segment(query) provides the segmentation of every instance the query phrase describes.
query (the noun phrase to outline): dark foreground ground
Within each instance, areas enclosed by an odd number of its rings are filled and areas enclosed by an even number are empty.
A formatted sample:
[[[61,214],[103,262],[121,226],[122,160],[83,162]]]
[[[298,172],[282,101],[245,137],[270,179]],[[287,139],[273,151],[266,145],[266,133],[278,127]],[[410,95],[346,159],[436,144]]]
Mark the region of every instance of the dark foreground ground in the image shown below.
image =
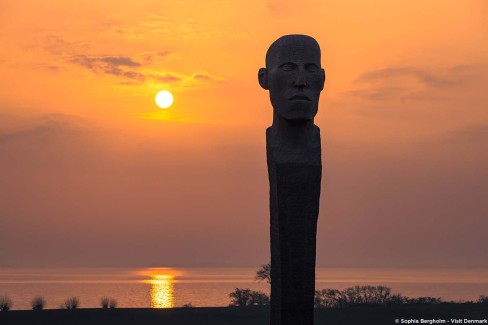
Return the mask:
[[[47,310],[39,311],[16,311],[0,312],[0,325],[18,325],[22,324],[35,325],[75,325],[79,324],[96,325],[100,324],[141,325],[195,325],[199,324],[226,325],[264,325],[269,323],[269,309],[265,307],[214,307],[210,308],[137,309],[126,308],[110,309]],[[444,304],[440,305],[397,306],[391,307],[364,306],[352,307],[340,310],[316,310],[315,317],[315,324],[333,325],[338,324],[428,324],[455,324],[452,319],[461,319],[460,324],[477,324],[468,322],[464,320],[481,320],[483,324],[488,324],[488,305],[474,304]],[[434,319],[438,322],[429,322]]]

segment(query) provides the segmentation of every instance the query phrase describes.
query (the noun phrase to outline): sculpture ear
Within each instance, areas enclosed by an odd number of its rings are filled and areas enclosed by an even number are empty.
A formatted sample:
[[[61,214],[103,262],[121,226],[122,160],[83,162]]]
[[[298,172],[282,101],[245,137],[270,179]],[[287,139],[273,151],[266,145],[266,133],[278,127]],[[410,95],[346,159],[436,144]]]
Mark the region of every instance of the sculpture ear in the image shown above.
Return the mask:
[[[263,89],[268,90],[268,82],[267,69],[265,68],[260,68],[258,72],[258,80],[260,85]]]
[[[325,71],[326,70],[322,69],[322,73],[323,77],[322,77],[323,79],[321,87],[321,90],[323,90],[326,78]]]

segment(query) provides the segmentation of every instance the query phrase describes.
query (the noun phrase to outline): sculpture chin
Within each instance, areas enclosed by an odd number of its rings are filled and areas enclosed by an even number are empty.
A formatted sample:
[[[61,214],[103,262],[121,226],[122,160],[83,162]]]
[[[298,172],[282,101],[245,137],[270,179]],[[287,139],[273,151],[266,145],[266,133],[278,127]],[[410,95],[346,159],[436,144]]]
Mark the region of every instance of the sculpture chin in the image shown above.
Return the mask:
[[[289,102],[286,106],[281,108],[277,110],[278,115],[282,118],[289,121],[299,121],[301,120],[306,121],[313,120],[318,111],[318,107],[307,101],[301,100],[295,100]]]

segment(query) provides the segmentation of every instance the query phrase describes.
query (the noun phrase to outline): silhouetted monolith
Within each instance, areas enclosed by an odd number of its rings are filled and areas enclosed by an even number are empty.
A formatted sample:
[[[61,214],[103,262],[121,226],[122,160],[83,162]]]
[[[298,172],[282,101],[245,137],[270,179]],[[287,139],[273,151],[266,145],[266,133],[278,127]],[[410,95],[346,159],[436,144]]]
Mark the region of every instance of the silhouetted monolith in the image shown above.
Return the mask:
[[[273,124],[266,131],[267,159],[270,188],[271,281],[271,325],[313,325],[315,277],[316,236],[322,173],[320,130],[313,122],[318,110],[319,97],[325,83],[325,72],[321,67],[321,58],[320,47],[314,38],[304,35],[286,35],[275,41],[268,50],[266,56],[266,68],[261,68],[258,73],[258,80],[263,89],[269,90],[270,98],[273,108]]]

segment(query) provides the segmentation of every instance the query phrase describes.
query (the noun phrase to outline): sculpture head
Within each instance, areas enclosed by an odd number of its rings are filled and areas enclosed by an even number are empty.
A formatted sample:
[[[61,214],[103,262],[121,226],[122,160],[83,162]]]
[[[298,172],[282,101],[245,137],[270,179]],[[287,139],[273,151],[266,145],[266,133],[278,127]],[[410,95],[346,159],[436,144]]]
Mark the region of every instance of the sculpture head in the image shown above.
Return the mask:
[[[325,81],[325,71],[321,67],[321,54],[319,45],[315,39],[309,36],[303,35],[286,35],[273,42],[266,53],[266,68],[259,69],[258,78],[260,84],[262,88],[269,90],[270,98],[274,111],[274,119],[279,118],[291,121],[294,120],[313,120],[318,110],[318,105],[320,93],[323,90]]]

